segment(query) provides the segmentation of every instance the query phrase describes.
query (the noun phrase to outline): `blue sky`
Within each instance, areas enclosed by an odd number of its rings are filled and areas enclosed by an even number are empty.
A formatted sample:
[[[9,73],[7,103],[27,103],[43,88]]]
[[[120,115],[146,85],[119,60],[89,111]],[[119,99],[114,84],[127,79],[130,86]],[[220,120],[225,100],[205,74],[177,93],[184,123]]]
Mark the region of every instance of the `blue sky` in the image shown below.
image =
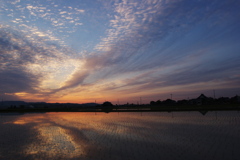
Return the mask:
[[[214,89],[217,97],[240,95],[240,44],[240,19],[239,1],[235,0],[147,0],[111,0],[107,1],[67,0],[12,0],[6,1],[0,0],[0,66],[0,95],[1,99],[14,100],[83,103],[96,101],[100,103],[106,100],[114,102],[120,99],[122,103],[137,103],[140,96],[145,103],[154,100],[170,98],[171,93],[175,99],[195,98],[202,93],[212,97]]]

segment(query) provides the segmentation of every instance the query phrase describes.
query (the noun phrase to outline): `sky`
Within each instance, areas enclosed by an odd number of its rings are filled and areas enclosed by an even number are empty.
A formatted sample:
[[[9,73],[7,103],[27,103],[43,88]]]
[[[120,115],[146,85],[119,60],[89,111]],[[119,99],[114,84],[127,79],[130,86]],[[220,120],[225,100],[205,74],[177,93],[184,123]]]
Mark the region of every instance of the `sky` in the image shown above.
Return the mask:
[[[29,102],[72,103],[81,103],[110,101],[114,104],[135,103],[149,103],[150,101],[163,100],[170,98],[175,100],[196,98],[202,93],[212,98],[215,92],[215,97],[232,97],[240,94],[240,15],[240,0],[112,0],[0,0],[0,100],[20,100]]]

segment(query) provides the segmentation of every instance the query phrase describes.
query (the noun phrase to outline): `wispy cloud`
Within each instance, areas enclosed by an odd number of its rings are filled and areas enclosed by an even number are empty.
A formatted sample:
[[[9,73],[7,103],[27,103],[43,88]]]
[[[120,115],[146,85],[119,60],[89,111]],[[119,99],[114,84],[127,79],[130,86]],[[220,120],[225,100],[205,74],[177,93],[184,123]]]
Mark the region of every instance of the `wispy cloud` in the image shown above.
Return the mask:
[[[40,93],[44,91],[51,91],[51,87],[46,85],[44,81],[49,81],[51,79],[56,82],[55,78],[58,77],[59,72],[62,74],[59,80],[59,84],[55,87],[59,88],[61,84],[68,79],[63,75],[65,74],[69,75],[80,62],[77,60],[72,59],[71,54],[67,56],[64,52],[71,53],[71,51],[63,48],[55,44],[49,44],[48,41],[44,41],[44,40],[40,33],[33,36],[35,37],[34,41],[31,33],[29,38],[28,34],[12,29],[9,27],[1,27],[0,32],[0,44],[1,48],[0,55],[0,62],[1,70],[0,68],[1,83],[0,81],[1,87],[0,94],[10,94],[19,92],[36,93]],[[61,68],[63,70],[58,70]],[[68,63],[71,62],[71,64]]]
[[[6,16],[15,18],[10,22],[17,24],[15,25],[23,25],[38,26],[39,21],[41,24],[42,22],[47,26],[48,24],[49,28],[47,29],[54,31],[56,35],[60,30],[63,35],[64,32],[66,37],[67,36],[69,32],[75,32],[77,27],[74,27],[80,25],[78,24],[83,24],[79,17],[84,14],[85,10],[80,8],[73,8],[69,6],[64,6],[64,7],[57,5],[54,3],[48,3],[48,5],[45,5],[46,1],[42,1],[37,3],[34,0],[32,3],[28,3],[19,1],[10,1],[5,3],[0,7],[7,12]],[[72,26],[69,25],[72,24]],[[54,29],[51,28],[54,27]]]
[[[240,23],[236,17],[240,16],[238,1],[222,1],[216,0],[210,1],[206,0],[200,1],[185,0],[173,1],[147,0],[140,1],[136,0],[125,0],[121,1],[106,1],[96,2],[100,6],[91,5],[87,3],[63,4],[52,1],[48,3],[42,2],[23,3],[22,1],[6,2],[1,8],[9,21],[0,26],[1,64],[1,74],[10,78],[19,76],[15,73],[22,73],[22,79],[27,79],[25,85],[21,80],[21,75],[16,90],[2,91],[9,94],[20,92],[37,93],[42,96],[58,98],[62,96],[71,95],[77,96],[86,94],[97,95],[95,92],[113,95],[117,93],[126,95],[130,93],[134,95],[146,93],[152,95],[169,90],[184,90],[192,91],[191,87],[195,85],[199,89],[214,86],[218,88],[222,85],[239,88],[238,80],[239,60],[239,34]],[[93,43],[91,52],[83,49],[88,42]],[[73,51],[71,45],[67,46],[71,40],[78,47],[78,51]],[[7,81],[1,82],[7,86]],[[105,29],[104,34],[99,32]]]
[[[214,81],[221,78],[225,79],[224,75],[231,75],[226,65],[222,65],[224,61],[217,62],[213,65],[210,63],[198,68],[197,70],[192,70],[196,66],[189,65],[181,70],[175,69],[178,64],[178,67],[185,63],[194,62],[190,59],[195,55],[198,57],[194,58],[203,58],[209,55],[210,50],[201,53],[202,47],[207,47],[205,43],[201,42],[203,46],[195,47],[194,45],[199,44],[198,40],[188,41],[189,37],[187,35],[194,25],[201,25],[205,23],[205,29],[214,30],[215,26],[210,25],[208,21],[216,16],[216,11],[219,15],[219,10],[211,8],[217,4],[220,5],[224,5],[225,3],[220,4],[214,1],[210,4],[206,2],[195,4],[180,1],[176,3],[156,2],[151,2],[155,4],[151,7],[138,3],[132,3],[125,1],[116,5],[115,12],[119,15],[114,17],[114,20],[110,21],[111,28],[107,32],[107,37],[102,39],[102,42],[95,47],[100,51],[104,51],[99,55],[93,56],[92,58],[88,59],[86,64],[87,68],[96,68],[97,72],[107,70],[108,66],[112,68],[102,76],[106,78],[122,73],[148,70],[161,67],[159,68],[163,70],[158,75],[162,78],[154,78],[150,80],[143,77],[135,81],[126,85],[131,86],[140,83],[144,84],[143,90],[153,89],[157,87],[172,86],[178,85],[195,84],[201,82],[205,82]],[[150,51],[150,53],[146,53],[154,43],[164,44],[158,47],[155,51]],[[234,68],[235,72],[238,65],[238,61],[232,61],[229,59],[230,68]],[[180,42],[181,39],[189,42],[194,47],[189,47],[186,49],[182,48],[188,46]],[[211,35],[209,31],[202,32],[209,36],[210,40],[215,37],[215,35]],[[136,17],[137,13],[143,16],[142,22]],[[113,85],[111,89],[124,87],[123,86]],[[196,9],[204,15],[200,16],[196,15]],[[227,11],[220,10],[224,16],[228,15]],[[167,38],[175,33],[175,39]],[[165,73],[166,68],[170,68],[169,73]],[[141,6],[142,7],[138,13],[136,8]],[[213,39],[215,42],[211,44],[218,43],[218,40]],[[221,19],[215,19],[217,21],[221,21]],[[169,12],[170,9],[175,12]],[[145,3],[151,4],[150,1]],[[235,58],[239,59],[239,55]],[[203,60],[200,64],[204,64]],[[179,5],[182,6],[179,10]],[[202,54],[202,56],[197,56],[197,55]]]

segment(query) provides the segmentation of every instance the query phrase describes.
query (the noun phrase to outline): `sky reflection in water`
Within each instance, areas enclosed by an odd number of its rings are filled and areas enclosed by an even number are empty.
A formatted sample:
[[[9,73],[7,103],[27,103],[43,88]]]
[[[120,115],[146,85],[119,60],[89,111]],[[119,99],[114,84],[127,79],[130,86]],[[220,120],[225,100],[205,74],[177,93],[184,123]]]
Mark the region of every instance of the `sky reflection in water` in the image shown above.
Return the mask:
[[[0,158],[9,158],[17,156],[21,159],[102,159],[156,159],[167,158],[172,159],[176,158],[183,159],[190,159],[197,157],[200,159],[213,159],[218,158],[222,159],[239,157],[238,148],[240,147],[239,138],[239,112],[210,112],[203,116],[199,112],[167,113],[112,113],[108,114],[102,113],[57,113],[35,114],[29,114],[10,116],[6,116],[0,115],[0,125],[3,130],[0,141]],[[24,144],[15,138],[25,134],[23,139],[27,142]],[[11,151],[7,152],[1,149],[11,146],[13,146]],[[15,139],[17,144],[13,144],[7,139]],[[16,127],[18,132],[12,133]]]

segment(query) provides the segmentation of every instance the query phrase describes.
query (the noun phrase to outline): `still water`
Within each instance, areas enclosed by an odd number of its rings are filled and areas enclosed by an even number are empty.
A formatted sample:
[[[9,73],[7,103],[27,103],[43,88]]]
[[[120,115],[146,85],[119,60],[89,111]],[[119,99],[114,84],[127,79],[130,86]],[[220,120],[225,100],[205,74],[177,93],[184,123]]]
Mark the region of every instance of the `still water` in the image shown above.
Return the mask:
[[[217,112],[209,112],[204,116],[198,112],[176,112],[170,113],[164,112],[150,113],[152,112],[124,113],[85,113],[81,112],[67,113],[16,114],[0,114],[0,160],[19,159],[39,160],[46,159],[57,159],[106,160],[151,160],[194,159],[210,159],[240,159],[240,114],[236,111],[219,111]]]

